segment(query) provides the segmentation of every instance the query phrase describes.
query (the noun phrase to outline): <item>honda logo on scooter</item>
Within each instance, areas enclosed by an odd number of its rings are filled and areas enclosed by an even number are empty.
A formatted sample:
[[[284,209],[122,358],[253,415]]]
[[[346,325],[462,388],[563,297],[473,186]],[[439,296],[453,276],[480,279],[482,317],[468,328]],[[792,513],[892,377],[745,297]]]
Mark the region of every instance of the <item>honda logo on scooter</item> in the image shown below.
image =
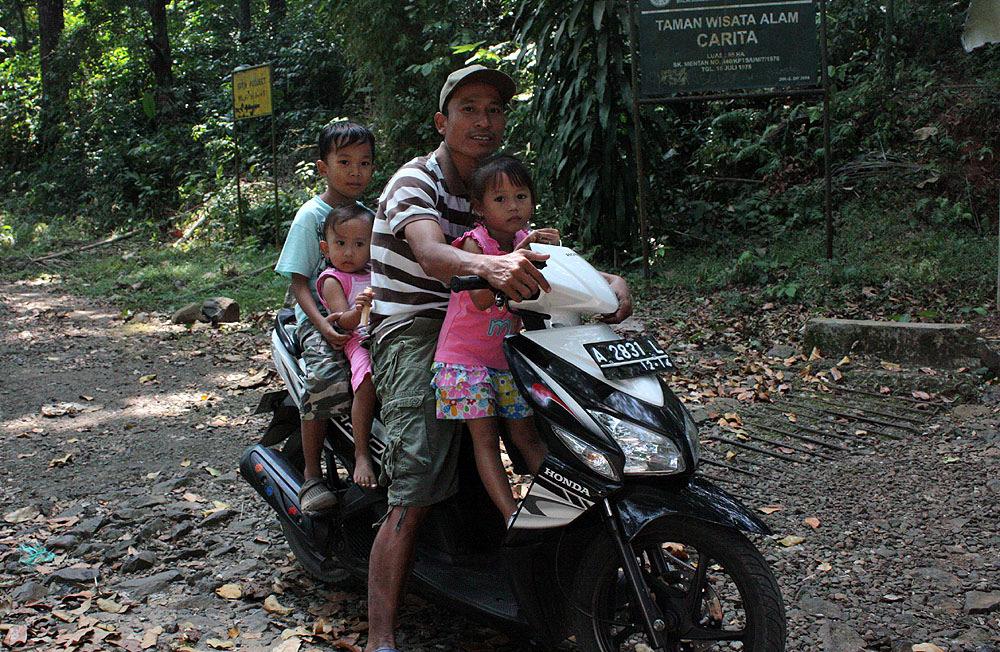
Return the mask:
[[[585,495],[589,498],[590,496],[590,492],[588,488],[578,483],[573,481],[554,471],[550,468],[545,468],[543,474],[564,486],[573,490],[578,493]]]

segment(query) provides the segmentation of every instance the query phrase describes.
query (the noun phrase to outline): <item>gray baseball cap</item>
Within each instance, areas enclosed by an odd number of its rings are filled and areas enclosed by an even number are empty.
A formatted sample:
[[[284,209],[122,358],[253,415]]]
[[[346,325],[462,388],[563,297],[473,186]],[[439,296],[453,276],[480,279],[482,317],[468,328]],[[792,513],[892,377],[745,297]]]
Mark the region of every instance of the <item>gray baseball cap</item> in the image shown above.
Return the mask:
[[[439,110],[443,112],[452,93],[459,87],[467,83],[476,82],[484,83],[495,87],[499,93],[501,101],[505,104],[516,94],[516,85],[510,76],[498,70],[488,68],[477,63],[452,72],[448,77],[440,92],[439,105]]]

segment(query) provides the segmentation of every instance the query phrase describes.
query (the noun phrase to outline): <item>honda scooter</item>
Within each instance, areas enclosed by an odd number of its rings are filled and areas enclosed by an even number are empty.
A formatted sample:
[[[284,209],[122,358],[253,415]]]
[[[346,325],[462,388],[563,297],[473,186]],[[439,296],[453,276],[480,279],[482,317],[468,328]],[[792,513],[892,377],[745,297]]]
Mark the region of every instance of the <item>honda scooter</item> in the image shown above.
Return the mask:
[[[696,425],[685,407],[657,375],[672,368],[668,354],[654,337],[620,338],[607,324],[584,324],[581,317],[616,312],[618,301],[603,277],[571,248],[533,243],[530,249],[550,255],[542,271],[552,290],[508,305],[521,316],[525,330],[506,339],[503,347],[517,386],[535,412],[536,426],[549,452],[508,525],[485,493],[477,473],[469,440],[463,441],[458,495],[435,506],[423,524],[417,542],[411,587],[433,600],[462,609],[547,651],[563,645],[589,651],[616,652],[641,650],[779,652],[785,650],[786,622],[781,594],[766,561],[745,534],[770,535],[768,526],[730,495],[698,476],[699,444]],[[339,498],[339,507],[327,514],[302,514],[296,495],[303,481],[298,412],[304,373],[294,337],[294,314],[281,311],[272,334],[272,355],[287,389],[264,396],[259,410],[274,413],[261,442],[245,451],[240,473],[275,511],[292,552],[308,573],[325,582],[342,576],[341,568],[364,580],[376,524],[387,512],[385,489],[363,489],[352,482],[354,459],[349,412],[333,420],[324,450],[327,483]],[[382,424],[376,418],[370,448],[377,472],[386,443]],[[453,292],[489,287],[479,277],[455,277]],[[514,450],[515,471],[524,471]]]

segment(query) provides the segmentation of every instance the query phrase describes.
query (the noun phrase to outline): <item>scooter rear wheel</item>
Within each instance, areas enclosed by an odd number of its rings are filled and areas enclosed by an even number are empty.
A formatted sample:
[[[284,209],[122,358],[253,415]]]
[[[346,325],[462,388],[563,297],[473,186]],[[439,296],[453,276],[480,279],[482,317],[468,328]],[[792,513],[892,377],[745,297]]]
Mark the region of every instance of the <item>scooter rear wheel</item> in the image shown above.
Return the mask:
[[[781,652],[785,651],[786,623],[783,603],[776,581],[761,553],[739,532],[697,520],[667,518],[650,524],[632,543],[647,585],[665,618],[669,652]],[[634,652],[640,644],[651,647],[647,633],[633,605],[632,592],[625,579],[617,553],[610,540],[602,540],[589,548],[578,567],[582,569],[574,584],[574,603],[576,640],[580,650],[607,652]]]

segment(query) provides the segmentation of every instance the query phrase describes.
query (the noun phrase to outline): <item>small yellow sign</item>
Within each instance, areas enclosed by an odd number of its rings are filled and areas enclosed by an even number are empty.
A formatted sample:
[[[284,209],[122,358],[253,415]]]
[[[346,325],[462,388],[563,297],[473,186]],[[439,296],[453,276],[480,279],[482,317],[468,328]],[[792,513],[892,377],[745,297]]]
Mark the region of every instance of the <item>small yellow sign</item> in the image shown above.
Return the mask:
[[[268,63],[259,66],[233,71],[232,78],[234,119],[238,120],[271,115],[272,111],[272,86],[271,67]]]

